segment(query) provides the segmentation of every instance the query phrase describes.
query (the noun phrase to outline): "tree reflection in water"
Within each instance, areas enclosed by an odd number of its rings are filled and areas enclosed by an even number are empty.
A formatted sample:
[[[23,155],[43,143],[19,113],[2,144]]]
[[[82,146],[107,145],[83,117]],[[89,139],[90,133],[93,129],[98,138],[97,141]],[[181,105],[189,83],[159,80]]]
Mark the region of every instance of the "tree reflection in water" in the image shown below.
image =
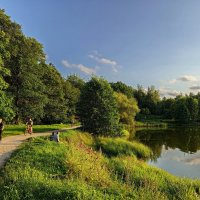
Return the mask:
[[[169,148],[174,149],[178,149],[183,152],[187,153],[192,154],[196,152],[200,149],[200,127],[192,127],[188,128],[178,127],[179,128],[158,129],[150,129],[138,130],[134,133],[134,139],[135,139],[148,146],[152,149],[153,153],[153,157],[151,159],[155,162],[161,155],[163,148],[166,150]],[[133,139],[133,137],[130,137],[130,140]]]

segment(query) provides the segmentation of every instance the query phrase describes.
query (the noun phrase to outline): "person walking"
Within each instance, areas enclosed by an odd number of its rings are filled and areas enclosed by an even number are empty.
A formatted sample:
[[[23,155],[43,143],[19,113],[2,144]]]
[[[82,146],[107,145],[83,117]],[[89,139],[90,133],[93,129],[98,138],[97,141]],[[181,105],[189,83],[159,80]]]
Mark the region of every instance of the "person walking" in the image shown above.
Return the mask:
[[[4,127],[4,125],[2,119],[0,117],[0,143],[2,140],[2,135]]]

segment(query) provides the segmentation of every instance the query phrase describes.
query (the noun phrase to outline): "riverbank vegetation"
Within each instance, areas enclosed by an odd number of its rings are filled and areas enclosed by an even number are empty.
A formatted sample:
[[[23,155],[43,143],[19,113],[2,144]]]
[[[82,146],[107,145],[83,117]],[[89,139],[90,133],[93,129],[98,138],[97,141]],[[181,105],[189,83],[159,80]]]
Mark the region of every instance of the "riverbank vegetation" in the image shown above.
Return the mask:
[[[106,148],[107,152],[104,149],[106,145],[102,145],[102,151],[98,150],[95,151],[96,143],[96,139],[89,134],[75,131],[69,131],[61,134],[61,144],[49,141],[47,137],[39,138],[32,138],[22,146],[18,151],[14,153],[11,159],[9,160],[0,174],[0,186],[1,188],[0,199],[82,199],[80,200],[89,199],[156,199],[199,199],[200,182],[192,180],[175,177],[164,171],[147,165],[144,161],[140,160],[144,156],[137,153],[137,146],[131,155],[127,154],[125,149],[119,154],[107,154],[110,150]],[[105,139],[99,138],[102,144]],[[119,148],[127,148],[128,144]],[[114,138],[107,139],[110,143]],[[117,143],[123,142],[120,138]],[[143,146],[143,148],[149,149]]]

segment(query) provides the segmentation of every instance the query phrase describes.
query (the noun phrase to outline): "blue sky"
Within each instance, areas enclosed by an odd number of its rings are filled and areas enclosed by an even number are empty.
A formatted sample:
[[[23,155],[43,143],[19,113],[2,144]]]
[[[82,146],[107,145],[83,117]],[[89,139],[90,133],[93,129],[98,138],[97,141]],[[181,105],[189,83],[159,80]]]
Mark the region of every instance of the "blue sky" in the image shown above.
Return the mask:
[[[75,0],[71,1],[67,0],[14,0],[16,1],[0,0],[0,8],[5,9],[7,15],[11,16],[11,19],[22,25],[23,31],[26,35],[35,38],[44,45],[44,49],[48,58],[48,62],[54,63],[64,77],[70,74],[76,73],[87,80],[92,74],[105,77],[109,81],[121,81],[133,86],[140,84],[146,87],[152,85],[156,86],[162,94],[172,96],[181,92],[200,92],[200,0],[169,0],[165,1],[157,0],[125,0]]]

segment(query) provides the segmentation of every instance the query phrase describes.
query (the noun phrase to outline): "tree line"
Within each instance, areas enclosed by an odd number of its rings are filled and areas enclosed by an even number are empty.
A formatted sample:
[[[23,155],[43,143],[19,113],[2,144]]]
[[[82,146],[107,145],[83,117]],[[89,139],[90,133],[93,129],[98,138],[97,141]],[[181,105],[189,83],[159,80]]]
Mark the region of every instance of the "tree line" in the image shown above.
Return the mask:
[[[48,124],[57,123],[74,122],[79,119],[88,131],[98,133],[115,132],[119,132],[120,127],[134,126],[134,120],[151,115],[158,115],[168,119],[173,119],[181,121],[195,121],[200,119],[200,94],[180,95],[175,98],[165,98],[161,99],[159,91],[152,86],[146,90],[141,86],[134,88],[121,82],[110,83],[102,78],[94,77],[90,80],[86,82],[78,76],[74,75],[63,77],[52,63],[47,63],[42,45],[35,39],[24,35],[20,25],[11,21],[10,17],[5,14],[4,10],[0,10],[0,37],[1,41],[0,46],[0,116],[4,118],[7,122],[18,123],[24,122],[28,116],[32,117],[36,123],[43,123]]]

